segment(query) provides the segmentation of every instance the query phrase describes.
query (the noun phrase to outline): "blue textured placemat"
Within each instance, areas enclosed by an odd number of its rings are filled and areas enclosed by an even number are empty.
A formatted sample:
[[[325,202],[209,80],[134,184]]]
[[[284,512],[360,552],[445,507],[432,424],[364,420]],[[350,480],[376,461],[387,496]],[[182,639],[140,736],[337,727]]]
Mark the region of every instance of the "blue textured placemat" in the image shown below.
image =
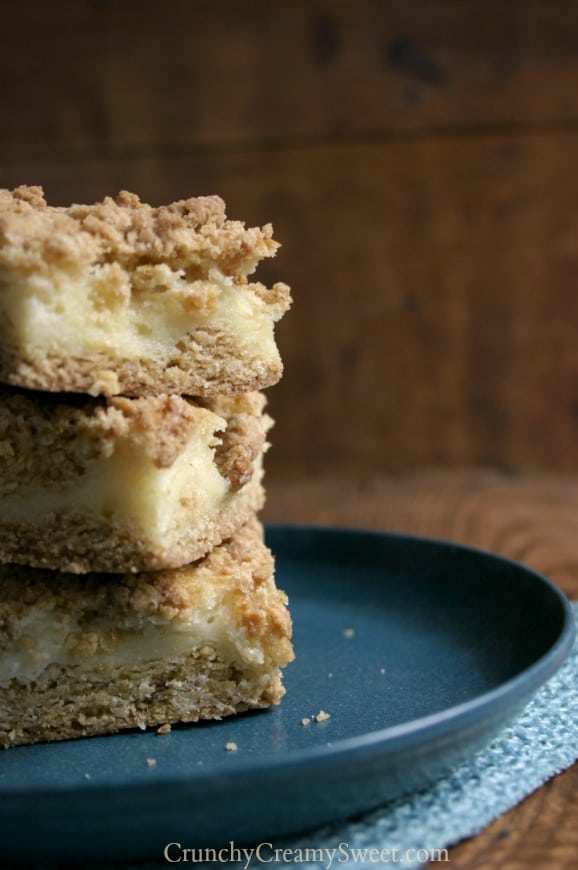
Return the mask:
[[[443,858],[443,849],[477,833],[552,777],[574,763],[578,757],[578,640],[568,660],[557,673],[538,693],[518,717],[470,760],[455,769],[453,773],[422,792],[389,803],[356,821],[331,825],[306,836],[262,847],[261,861],[254,855],[240,863],[228,862],[230,870],[280,866],[292,863],[304,868],[334,868],[390,866],[400,865],[409,870],[423,865],[429,856]],[[138,870],[157,870],[171,866],[168,861],[138,864]],[[201,863],[201,856],[197,855],[194,862],[196,867],[223,866],[219,864]],[[181,859],[180,866],[190,866],[193,862]],[[573,603],[573,610],[578,621],[578,603]]]

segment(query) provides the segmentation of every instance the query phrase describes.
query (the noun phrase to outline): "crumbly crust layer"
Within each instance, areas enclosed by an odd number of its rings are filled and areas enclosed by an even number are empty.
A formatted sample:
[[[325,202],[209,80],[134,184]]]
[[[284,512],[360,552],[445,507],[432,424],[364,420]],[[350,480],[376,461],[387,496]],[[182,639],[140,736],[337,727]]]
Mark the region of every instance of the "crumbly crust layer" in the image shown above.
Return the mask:
[[[195,333],[195,343],[176,351],[169,365],[165,365],[150,357],[113,362],[102,354],[78,357],[28,348],[24,357],[21,350],[7,343],[0,347],[0,381],[10,385],[39,391],[83,393],[94,396],[153,396],[165,393],[201,397],[211,397],[223,394],[261,390],[276,384],[282,376],[283,366],[280,356],[266,362],[256,355],[252,358],[238,356],[238,350],[223,332],[205,330]]]
[[[273,239],[271,226],[248,228],[241,222],[226,219],[223,201],[217,196],[193,198],[154,208],[127,191],[92,205],[48,206],[39,186],[0,190],[0,306],[3,322],[0,326],[0,378],[7,383],[33,389],[90,393],[94,395],[152,395],[166,392],[204,396],[261,389],[278,382],[283,368],[273,337],[273,326],[290,306],[290,289],[280,281],[270,288],[247,279],[262,258],[273,256],[279,246]],[[172,331],[167,346],[135,350],[139,330],[151,329],[147,320],[141,324],[135,312],[152,306],[166,312]],[[46,305],[59,333],[70,315],[71,296],[81,285],[86,295],[83,321],[75,326],[79,347],[63,347],[61,341],[45,337]],[[120,323],[132,323],[125,336],[132,336],[127,346],[109,331]],[[245,341],[246,324],[259,324],[261,341]],[[27,318],[36,325],[29,336]],[[183,325],[175,332],[175,318]]]
[[[80,577],[10,565],[0,566],[0,655],[10,649],[30,651],[31,640],[27,636],[34,613],[41,612],[48,623],[53,619],[68,627],[62,636],[61,660],[50,664],[31,680],[4,677],[0,685],[0,746],[115,732],[121,729],[220,717],[280,702],[283,692],[279,669],[292,660],[291,627],[286,595],[275,586],[273,557],[263,542],[263,529],[254,516],[237,534],[201,560],[183,569],[117,577],[93,574]],[[134,663],[118,663],[113,656],[123,634],[151,629],[161,635],[166,631],[195,625],[195,619],[205,619],[214,607],[224,640],[206,640],[200,632],[198,644],[193,631],[191,650],[166,658],[144,657]]]
[[[0,748],[115,733],[122,730],[221,718],[252,709],[265,708],[279,703],[284,693],[279,670],[273,667],[269,673],[251,673],[250,669],[240,670],[227,660],[220,660],[218,651],[207,645],[169,661],[148,662],[139,669],[119,668],[99,675],[77,676],[58,667],[51,667],[44,677],[31,687],[15,683],[0,691]]]

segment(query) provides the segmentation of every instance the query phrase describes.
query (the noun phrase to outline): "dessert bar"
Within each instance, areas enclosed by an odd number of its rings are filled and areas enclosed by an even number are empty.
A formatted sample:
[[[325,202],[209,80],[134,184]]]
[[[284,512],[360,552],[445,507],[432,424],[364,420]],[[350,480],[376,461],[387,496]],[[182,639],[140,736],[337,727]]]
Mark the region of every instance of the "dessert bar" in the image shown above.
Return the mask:
[[[262,528],[254,518],[228,541],[213,549],[206,558],[183,568],[142,574],[74,576],[11,565],[0,566],[0,747],[115,732],[124,729],[221,718],[238,712],[277,704],[284,693],[280,669],[292,659],[291,628],[286,595],[275,587],[272,556],[263,542]]]
[[[263,389],[279,381],[283,369],[274,336],[274,325],[291,305],[288,286],[277,282],[270,288],[249,279],[261,259],[273,256],[279,245],[273,240],[271,226],[247,228],[241,222],[226,219],[224,202],[217,196],[192,198],[154,209],[128,191],[91,205],[48,206],[41,188],[22,186],[12,191],[0,189],[0,381],[38,390],[136,396],[169,393],[203,396]]]
[[[140,571],[179,567],[205,555],[210,548],[235,532],[263,504],[262,459],[271,420],[264,412],[265,398],[256,392],[198,400],[176,396],[92,398],[80,395],[43,393],[0,386],[0,560],[76,573]]]

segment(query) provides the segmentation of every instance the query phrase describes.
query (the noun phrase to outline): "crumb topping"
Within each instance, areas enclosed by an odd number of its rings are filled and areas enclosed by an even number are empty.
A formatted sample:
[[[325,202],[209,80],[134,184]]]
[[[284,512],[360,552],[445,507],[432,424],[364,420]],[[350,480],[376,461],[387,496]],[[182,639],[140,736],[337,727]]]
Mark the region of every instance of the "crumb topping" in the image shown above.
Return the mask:
[[[266,399],[259,393],[241,394],[235,397],[201,401],[174,395],[165,395],[136,398],[119,397],[95,398],[71,394],[63,395],[20,390],[0,385],[0,488],[5,492],[17,484],[23,485],[31,481],[44,482],[63,480],[79,475],[91,462],[109,458],[121,444],[140,450],[160,468],[173,465],[197,426],[201,427],[209,440],[216,433],[214,444],[216,450],[215,461],[222,475],[229,480],[233,488],[238,488],[251,478],[254,461],[263,447],[266,432],[272,422],[262,412]]]
[[[215,450],[215,462],[220,473],[229,483],[232,491],[236,491],[249,482],[254,472],[254,463],[265,447],[267,433],[273,425],[273,420],[269,415],[263,414],[266,398],[260,393],[243,394],[245,404],[238,395],[228,402],[224,397],[213,403],[213,409],[227,420],[227,425]]]
[[[272,239],[272,227],[268,224],[260,228],[246,228],[243,222],[226,219],[224,200],[217,196],[194,197],[157,207],[142,202],[136,194],[125,191],[92,204],[74,204],[67,207],[49,206],[40,186],[22,186],[12,190],[0,189],[0,264],[28,272],[52,266],[70,267],[75,265],[116,263],[127,269],[165,264],[174,269],[206,268],[208,263],[218,266],[225,275],[242,278],[254,270],[259,260],[274,255],[279,245]]]

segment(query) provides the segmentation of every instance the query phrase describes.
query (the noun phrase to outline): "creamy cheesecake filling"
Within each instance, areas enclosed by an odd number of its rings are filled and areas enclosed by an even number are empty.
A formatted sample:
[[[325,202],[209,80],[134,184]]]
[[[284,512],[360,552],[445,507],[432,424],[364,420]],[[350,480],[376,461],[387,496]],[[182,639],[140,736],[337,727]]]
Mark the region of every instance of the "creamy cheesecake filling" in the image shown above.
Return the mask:
[[[140,534],[155,546],[162,545],[164,538],[181,514],[200,515],[212,514],[219,511],[229,492],[229,483],[220,475],[214,460],[214,428],[224,428],[226,424],[222,418],[211,415],[212,419],[203,426],[198,427],[176,460],[168,467],[158,467],[150,458],[127,445],[119,445],[111,457],[91,463],[83,475],[73,480],[54,484],[20,486],[16,491],[2,496],[2,522],[31,522],[50,513],[80,513],[86,516],[109,516],[139,530]]]
[[[274,323],[283,313],[285,305],[269,303],[249,285],[239,285],[216,269],[211,269],[207,280],[189,281],[183,270],[173,270],[164,264],[147,267],[136,288],[130,284],[130,275],[113,263],[96,267],[90,272],[75,270],[54,270],[48,274],[35,273],[19,278],[0,274],[0,314],[16,347],[29,347],[62,356],[81,357],[85,355],[103,354],[113,360],[151,358],[163,365],[169,365],[179,343],[194,340],[195,333],[210,325],[211,331],[233,337],[236,344],[252,358],[261,358],[265,361],[276,360],[279,354],[274,339]]]
[[[77,674],[102,672],[121,666],[138,666],[149,661],[172,658],[206,645],[219,649],[221,655],[238,662],[258,665],[264,662],[263,646],[257,641],[252,642],[244,629],[230,624],[227,618],[228,610],[219,610],[219,602],[208,600],[201,605],[191,622],[184,624],[178,623],[150,624],[146,626],[120,629],[112,623],[108,627],[100,621],[93,626],[84,622],[81,628],[73,619],[35,608],[30,611],[16,641],[6,645],[0,653],[0,685],[16,680],[24,684],[33,682],[49,667],[54,665],[74,670]],[[77,651],[77,637],[90,637],[91,629],[98,633],[100,644],[92,653],[79,655]]]

